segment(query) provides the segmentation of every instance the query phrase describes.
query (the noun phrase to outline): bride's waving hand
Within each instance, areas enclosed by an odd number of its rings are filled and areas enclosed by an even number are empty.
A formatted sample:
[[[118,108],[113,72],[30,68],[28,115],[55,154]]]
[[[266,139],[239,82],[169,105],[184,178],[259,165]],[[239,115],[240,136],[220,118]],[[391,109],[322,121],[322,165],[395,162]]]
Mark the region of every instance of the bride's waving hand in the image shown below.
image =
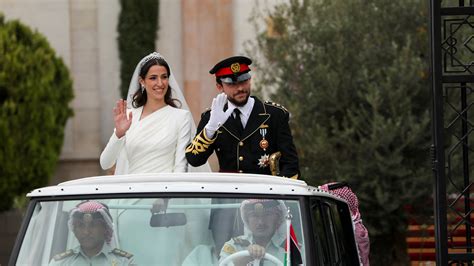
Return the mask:
[[[125,100],[119,99],[121,100],[117,101],[116,106],[113,110],[114,116],[115,130],[116,128],[115,133],[118,138],[122,138],[130,127],[132,122],[132,112],[129,112],[128,117],[127,116],[127,105]]]

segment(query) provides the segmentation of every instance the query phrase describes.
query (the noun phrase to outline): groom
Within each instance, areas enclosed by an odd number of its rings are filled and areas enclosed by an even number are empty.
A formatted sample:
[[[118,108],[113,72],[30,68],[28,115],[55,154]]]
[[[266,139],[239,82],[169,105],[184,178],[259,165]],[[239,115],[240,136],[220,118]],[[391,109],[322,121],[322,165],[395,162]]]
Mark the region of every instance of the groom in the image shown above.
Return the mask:
[[[297,179],[299,174],[298,159],[289,124],[289,113],[283,106],[270,102],[263,102],[255,97],[250,97],[251,81],[250,67],[252,60],[243,56],[235,56],[220,61],[210,70],[210,74],[215,74],[217,91],[222,92],[213,99],[211,110],[203,112],[195,137],[186,149],[186,158],[191,166],[199,166],[205,164],[211,154],[215,151],[219,162],[220,172],[228,172],[266,174],[271,174],[270,163],[270,157],[274,154],[281,154],[279,161],[279,175]],[[212,230],[217,250],[219,251],[224,243],[234,236],[243,234],[242,228],[234,228],[234,232],[225,225],[234,226],[237,219],[234,209],[219,210],[215,209],[211,213],[210,229]],[[220,199],[212,203],[235,203]]]
[[[201,116],[201,120],[198,126],[196,136],[188,146],[186,150],[186,158],[191,166],[199,166],[204,164],[215,150],[219,162],[220,172],[231,172],[265,174],[271,174],[269,157],[273,154],[281,154],[279,161],[279,175],[297,179],[299,172],[298,159],[289,124],[289,113],[283,106],[268,101],[264,102],[255,97],[250,97],[251,81],[250,67],[252,60],[243,56],[233,56],[219,62],[210,70],[210,74],[214,74],[216,78],[216,87],[220,94],[213,100],[211,109],[204,112]]]

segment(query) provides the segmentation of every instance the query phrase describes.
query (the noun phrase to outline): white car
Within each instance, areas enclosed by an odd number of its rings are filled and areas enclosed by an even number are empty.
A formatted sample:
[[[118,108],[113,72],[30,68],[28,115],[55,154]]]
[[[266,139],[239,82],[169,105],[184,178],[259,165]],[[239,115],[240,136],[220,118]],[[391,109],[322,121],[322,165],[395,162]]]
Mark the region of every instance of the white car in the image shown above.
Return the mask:
[[[359,265],[359,258],[355,241],[352,221],[347,203],[333,195],[308,185],[302,181],[280,177],[250,174],[210,173],[165,173],[91,177],[65,182],[58,185],[36,189],[28,194],[30,203],[8,265],[77,265],[81,263],[61,263],[79,254],[82,246],[75,234],[71,221],[73,210],[86,201],[98,202],[106,207],[111,219],[112,234],[106,244],[119,256],[123,256],[124,260],[117,260],[105,254],[104,258],[112,265],[230,265],[245,261],[247,265]],[[254,246],[262,242],[269,233],[268,242],[259,246],[264,248],[259,256],[252,254]],[[91,259],[87,265],[94,265]]]

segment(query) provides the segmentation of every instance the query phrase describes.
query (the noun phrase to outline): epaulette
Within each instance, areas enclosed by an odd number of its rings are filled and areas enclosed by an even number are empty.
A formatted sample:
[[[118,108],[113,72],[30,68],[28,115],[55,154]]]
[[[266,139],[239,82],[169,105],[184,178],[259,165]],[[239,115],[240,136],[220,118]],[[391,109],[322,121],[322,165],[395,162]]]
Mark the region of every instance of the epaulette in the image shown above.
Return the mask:
[[[122,257],[125,257],[129,259],[134,256],[133,255],[133,254],[127,252],[117,248],[116,248],[112,250],[112,253]]]
[[[278,108],[282,110],[287,113],[288,113],[288,111],[284,106],[277,103],[272,102],[267,100],[267,101],[264,102],[264,104]]]
[[[74,251],[71,249],[68,250],[62,253],[57,254],[52,258],[56,261],[58,261],[70,256],[74,254]]]
[[[232,238],[234,242],[234,244],[239,245],[243,247],[246,247],[250,245],[250,242],[248,240],[237,237],[233,237],[235,238]]]
[[[223,251],[224,252],[230,254],[232,254],[236,252],[236,250],[231,244],[227,243],[225,243],[222,249]]]

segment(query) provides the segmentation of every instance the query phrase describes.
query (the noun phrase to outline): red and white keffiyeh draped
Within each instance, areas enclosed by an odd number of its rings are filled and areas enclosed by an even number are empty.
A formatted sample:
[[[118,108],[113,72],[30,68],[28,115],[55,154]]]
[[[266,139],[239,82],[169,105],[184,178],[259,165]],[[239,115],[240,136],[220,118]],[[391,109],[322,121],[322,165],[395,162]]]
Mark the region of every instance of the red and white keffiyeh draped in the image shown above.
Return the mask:
[[[346,185],[339,186],[337,182],[331,182],[318,187],[323,190],[330,192],[339,197],[347,201],[348,203],[354,225],[355,229],[355,236],[362,264],[366,266],[370,265],[369,261],[370,247],[370,242],[369,238],[368,231],[362,222],[361,216],[359,210],[359,202],[357,197],[350,187]],[[335,187],[334,190],[330,188]]]

